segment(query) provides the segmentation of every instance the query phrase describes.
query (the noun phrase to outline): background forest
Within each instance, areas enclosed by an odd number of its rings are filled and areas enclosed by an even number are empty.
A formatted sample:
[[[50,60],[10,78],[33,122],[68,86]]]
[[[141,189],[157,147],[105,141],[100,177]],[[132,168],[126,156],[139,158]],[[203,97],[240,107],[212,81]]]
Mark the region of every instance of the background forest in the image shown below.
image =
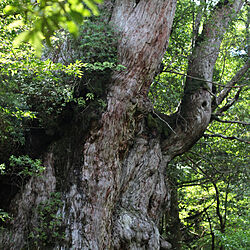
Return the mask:
[[[72,110],[82,113],[88,107],[97,105],[105,109],[106,105],[97,79],[110,76],[106,72],[124,68],[117,63],[115,30],[103,22],[106,14],[98,16],[97,3],[102,1],[89,1],[88,9],[83,8],[81,15],[75,15],[73,21],[53,12],[48,20],[38,15],[33,5],[21,8],[16,0],[2,0],[0,4],[0,180],[0,216],[1,230],[6,229],[12,218],[9,209],[11,199],[20,191],[31,176],[39,176],[44,170],[39,154],[54,138],[59,138],[71,115]],[[173,206],[178,204],[178,208],[165,213],[161,219],[160,232],[175,248],[192,249],[250,249],[249,212],[249,129],[249,80],[247,74],[236,84],[213,116],[212,121],[203,137],[185,154],[174,159],[168,168],[168,177],[172,187],[171,198]],[[196,0],[179,0],[178,2],[169,44],[160,68],[153,81],[149,94],[155,109],[168,115],[176,110],[183,94],[183,88],[187,73],[188,61],[204,24],[209,17],[217,1]],[[212,95],[215,97],[245,63],[249,55],[249,4],[246,2],[239,15],[231,24],[224,38],[216,64],[213,77],[214,87]],[[89,77],[94,75],[96,83],[87,85],[88,92],[82,93],[81,83],[87,83]],[[40,242],[43,233],[39,231],[29,236],[35,241]],[[55,20],[48,29],[42,24]],[[58,216],[54,221],[53,229],[57,227]],[[97,114],[89,112],[89,119]],[[49,240],[58,239],[56,234]],[[71,48],[65,48],[69,43]],[[51,208],[47,205],[49,213]]]

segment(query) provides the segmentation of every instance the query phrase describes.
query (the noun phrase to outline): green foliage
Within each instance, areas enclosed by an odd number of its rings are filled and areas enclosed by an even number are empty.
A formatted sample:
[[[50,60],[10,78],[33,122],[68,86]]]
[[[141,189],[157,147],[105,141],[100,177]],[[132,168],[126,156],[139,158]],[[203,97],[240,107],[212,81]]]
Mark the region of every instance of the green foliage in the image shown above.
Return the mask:
[[[229,227],[226,233],[222,233],[216,229],[215,234],[216,238],[218,242],[219,242],[227,249],[237,250],[237,249],[241,250],[245,250],[249,249],[250,243],[250,241],[249,218],[245,218],[245,222],[242,222],[242,218],[238,220],[234,218],[235,226],[233,227]]]
[[[8,213],[4,211],[1,209],[0,210],[0,222],[6,222],[6,220],[12,219],[11,218]]]
[[[66,32],[62,31],[58,32],[52,41],[53,47],[49,49],[44,53],[54,61],[58,60],[58,57],[63,58],[64,62],[75,62],[76,60],[80,60],[84,62],[87,71],[103,71],[108,69],[112,69],[119,70],[123,68],[121,65],[117,65],[117,38],[116,31],[103,19],[103,15],[105,15],[105,10],[102,10],[100,17],[92,17],[85,20],[83,25],[79,26],[79,36],[76,38],[72,36]]]
[[[41,54],[42,50],[42,42],[45,38],[47,45],[51,45],[50,39],[56,31],[62,28],[69,30],[69,32],[76,36],[78,35],[79,29],[79,25],[84,21],[84,17],[88,17],[92,14],[97,15],[99,14],[98,9],[96,4],[102,3],[102,0],[72,0],[64,1],[52,0],[48,1],[46,0],[42,0],[32,1],[26,0],[18,1],[14,0],[4,7],[4,15],[21,15],[23,18],[23,20],[14,21],[11,25],[13,26],[11,27],[23,25],[25,23],[31,23],[31,28],[19,34],[15,39],[13,43],[16,48],[23,42],[29,42],[35,49],[38,54]],[[4,1],[6,3],[8,2]]]
[[[168,168],[168,175],[174,188],[178,189],[180,215],[182,232],[182,248],[187,249],[211,249],[213,232],[215,239],[215,249],[219,249],[222,244],[227,249],[249,249],[249,216],[248,212],[249,186],[249,149],[245,143],[234,140],[228,140],[216,138],[203,138],[193,147],[191,152],[177,158]],[[182,96],[186,78],[188,61],[195,45],[195,36],[201,34],[204,23],[213,13],[212,11],[216,1],[189,1],[183,0],[178,2],[177,8],[168,49],[163,60],[164,72],[156,76],[151,88],[149,96],[154,103],[156,109],[167,114],[172,114],[178,106]],[[242,9],[238,19],[232,22],[224,38],[214,72],[213,81],[217,82],[222,85],[217,87],[217,95],[223,87],[247,61],[247,7]],[[249,123],[249,106],[248,81],[247,77],[243,77],[236,85],[246,85],[241,88],[241,93],[234,105],[224,113],[221,119]],[[237,137],[249,142],[249,125],[233,123],[223,123],[215,121],[210,124],[206,133],[223,135],[229,137]],[[226,100],[221,104],[219,108],[231,102],[235,97],[239,89],[234,87]],[[201,20],[197,35],[193,32],[197,14],[201,14]],[[184,91],[194,92],[196,85],[193,89],[187,89]],[[150,119],[153,127],[158,125]],[[201,87],[202,83],[197,81],[197,86]],[[222,224],[217,211],[222,217]],[[217,206],[217,197],[220,201]]]
[[[22,28],[8,25],[14,21],[22,21],[21,15],[13,16],[5,16],[0,12],[0,29],[1,33],[0,40],[0,79],[1,81],[0,90],[0,152],[1,160],[3,160],[11,154],[16,153],[13,149],[17,150],[25,144],[24,132],[28,129],[30,123],[34,120],[39,120],[40,126],[52,125],[62,110],[66,103],[73,101],[83,106],[83,101],[73,97],[73,93],[74,85],[66,81],[67,77],[71,77],[71,79],[78,79],[82,77],[82,73],[81,68],[85,67],[82,62],[78,61],[64,65],[61,63],[53,63],[50,59],[44,60],[38,59],[35,54],[33,49],[28,45],[24,45],[20,48],[14,49],[11,43],[17,34],[28,28],[27,25]],[[0,3],[2,8],[8,3],[5,1]]]
[[[43,47],[43,58],[38,58],[35,50],[27,43],[21,43],[17,49],[13,45],[13,41],[17,41],[19,33],[36,34],[39,27],[32,26],[40,22],[42,18],[33,16],[28,10],[26,18],[22,9],[13,9],[16,15],[7,15],[3,10],[7,5],[18,6],[22,3],[10,0],[0,2],[0,107],[0,171],[3,178],[20,189],[31,176],[39,176],[44,169],[39,160],[33,160],[26,152],[36,154],[35,149],[28,144],[32,142],[32,131],[44,130],[47,137],[61,135],[61,127],[70,123],[74,113],[80,114],[74,119],[82,119],[85,110],[91,110],[84,119],[84,127],[88,126],[90,120],[106,108],[105,92],[107,87],[105,84],[109,83],[112,70],[123,70],[122,66],[117,64],[117,40],[114,29],[107,25],[101,17],[88,17],[81,26],[78,22],[79,37],[75,36],[62,29],[51,39],[51,47]],[[33,2],[27,1],[23,5],[27,4],[32,7]],[[63,49],[68,46],[70,47],[70,51]],[[38,11],[35,7],[33,15]],[[47,1],[47,6],[53,1]],[[46,12],[48,7],[43,7]],[[64,5],[68,1],[63,1]],[[47,17],[52,18],[52,14]]]
[[[171,35],[169,42],[168,48],[165,54],[162,62],[164,65],[164,72],[157,76],[155,78],[150,90],[149,96],[153,103],[156,109],[167,114],[173,113],[176,109],[180,101],[183,94],[183,88],[185,80],[185,77],[179,74],[171,73],[173,71],[178,73],[185,74],[187,69],[188,58],[191,54],[193,45],[192,42],[192,29],[193,13],[197,8],[194,2],[190,1],[178,1],[177,7],[172,30]]]
[[[16,168],[20,169],[20,172],[19,170],[18,175],[29,176],[40,176],[43,171],[45,170],[45,167],[44,167],[39,159],[34,160],[32,159],[28,156],[27,155],[16,157],[12,155],[9,160],[10,163],[9,164],[12,169],[12,171]]]
[[[38,216],[38,224],[32,230],[29,235],[29,246],[40,247],[52,247],[56,243],[61,242],[65,240],[65,233],[63,232],[62,219],[62,215],[58,212],[61,207],[62,209],[61,193],[57,192],[51,194],[51,196],[49,200],[40,203],[35,209]]]
[[[102,1],[81,1],[77,0],[59,1],[53,0],[27,1],[5,0],[0,2],[0,171],[1,175],[18,176],[22,178],[41,175],[44,168],[39,160],[34,160],[26,155],[17,157],[25,143],[24,133],[28,131],[33,124],[46,129],[57,127],[59,118],[71,104],[81,115],[87,107],[97,105],[103,111],[106,107],[105,92],[108,87],[104,84],[109,82],[111,71],[124,69],[122,65],[117,65],[117,39],[115,30],[106,23],[103,17],[90,17],[91,14],[98,15],[97,4]],[[228,249],[249,249],[248,193],[249,183],[248,157],[249,152],[244,143],[236,141],[226,141],[221,138],[203,138],[192,150],[184,156],[176,158],[176,162],[168,167],[168,174],[178,190],[180,215],[182,227],[185,232],[183,239],[184,249],[211,248],[211,233],[215,234],[215,244],[218,249],[222,244]],[[195,44],[194,25],[198,13],[202,13],[199,35],[205,21],[212,13],[213,1],[198,5],[199,1],[179,0],[168,49],[163,59],[164,72],[155,77],[149,95],[157,110],[169,114],[174,113],[183,94],[183,88],[187,69],[187,64]],[[246,61],[247,42],[245,25],[247,18],[247,11],[243,10],[239,20],[234,21],[225,36],[215,68],[213,80],[224,85]],[[30,246],[48,248],[64,239],[62,216],[59,212],[62,205],[59,193],[54,193],[48,201],[40,203],[36,210],[38,214],[38,224],[29,231]],[[222,119],[249,122],[249,115],[247,87],[243,87],[238,101],[226,113]],[[214,121],[210,126],[208,132],[249,139],[249,125],[221,123]],[[149,127],[168,136],[169,128],[165,123],[149,114],[147,120]],[[221,224],[217,212],[217,206],[225,221],[225,231],[221,230]],[[221,106],[232,100],[239,89],[234,89]],[[8,214],[0,209],[0,220],[8,220]],[[95,114],[91,111],[84,121],[84,127]],[[44,37],[51,47],[41,46]],[[37,57],[35,51],[43,54],[42,60]],[[31,42],[35,50],[28,44],[21,41]],[[247,80],[243,79],[240,84],[247,84]],[[219,206],[217,202],[218,196],[220,201]],[[217,92],[223,88],[218,87]],[[55,33],[61,27],[60,31]]]
[[[8,178],[12,179],[12,181],[11,185],[20,188],[22,188],[27,181],[30,177],[40,177],[45,169],[40,159],[33,159],[31,158],[27,155],[17,156],[11,155],[9,159],[4,163],[0,164],[0,177],[5,179]]]
[[[248,209],[249,191],[249,161],[246,157],[249,153],[249,151],[242,142],[229,142],[222,139],[217,140],[212,138],[207,140],[203,139],[192,149],[193,150],[180,158],[176,159],[176,166],[178,169],[173,176],[178,184],[180,217],[182,226],[186,231],[183,242],[187,249],[194,248],[203,247],[207,248],[211,247],[212,233],[215,235],[215,246],[218,247],[222,245],[229,249],[248,249],[249,239],[249,214]],[[223,217],[220,222],[219,214]]]
[[[76,41],[76,45],[79,50],[80,48],[80,55],[84,62],[92,63],[100,63],[98,64],[104,63],[103,67],[110,67],[109,63],[117,63],[117,52],[116,48],[117,42],[117,38],[115,35],[115,30],[109,25],[105,23],[102,17],[91,18],[86,20],[82,26],[81,26],[79,38]]]

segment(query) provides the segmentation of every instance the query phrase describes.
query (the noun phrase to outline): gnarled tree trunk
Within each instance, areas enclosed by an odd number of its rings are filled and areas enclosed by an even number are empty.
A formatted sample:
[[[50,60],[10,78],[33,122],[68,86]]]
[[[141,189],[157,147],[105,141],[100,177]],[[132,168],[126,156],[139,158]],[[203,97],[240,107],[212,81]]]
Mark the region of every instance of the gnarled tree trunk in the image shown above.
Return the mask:
[[[176,0],[116,0],[113,7],[111,23],[117,27],[120,32],[118,50],[120,63],[125,66],[126,70],[119,72],[114,72],[107,89],[107,109],[97,118],[92,119],[87,131],[84,124],[84,120],[70,124],[65,130],[63,138],[53,143],[45,156],[45,162],[46,170],[41,177],[32,177],[19,196],[15,198],[16,215],[10,233],[2,234],[1,245],[5,249],[18,249],[32,247],[32,233],[38,227],[39,213],[39,204],[49,200],[52,192],[60,192],[62,202],[58,208],[56,214],[61,214],[60,231],[63,235],[48,243],[45,248],[64,249],[161,249],[167,249],[171,246],[159,236],[158,226],[161,215],[170,205],[170,188],[165,175],[168,162],[174,157],[187,151],[203,134],[211,118],[211,104],[210,85],[187,79],[185,94],[179,111],[170,118],[154,112],[152,106],[146,97],[154,75],[161,61],[167,47],[176,5]],[[228,7],[223,5],[223,9],[217,17],[216,22],[221,25],[219,33],[211,27],[204,30],[205,42],[197,43],[192,60],[189,64],[189,74],[207,80],[211,80],[213,67],[217,57],[222,35],[229,23],[220,21],[231,11],[239,9],[240,1],[235,1],[233,5]],[[216,52],[210,51],[211,42]]]

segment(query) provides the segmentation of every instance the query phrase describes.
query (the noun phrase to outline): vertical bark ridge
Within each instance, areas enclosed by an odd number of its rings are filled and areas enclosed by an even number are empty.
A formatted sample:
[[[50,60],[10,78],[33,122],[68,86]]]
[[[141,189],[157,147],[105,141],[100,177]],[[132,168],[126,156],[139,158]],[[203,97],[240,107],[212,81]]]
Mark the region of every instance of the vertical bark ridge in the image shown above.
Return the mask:
[[[85,192],[91,195],[89,202],[93,208],[93,213],[86,216],[87,224],[92,227],[90,231],[96,235],[86,235],[89,241],[96,241],[98,238],[98,243],[101,248],[109,248],[111,243],[105,239],[110,239],[111,227],[110,223],[115,202],[119,197],[118,192],[120,183],[120,179],[123,171],[122,164],[121,152],[127,149],[129,140],[134,136],[135,131],[133,127],[134,120],[133,115],[136,110],[136,105],[131,102],[132,98],[140,98],[139,93],[143,86],[148,89],[154,73],[164,53],[169,36],[176,2],[175,0],[163,1],[140,1],[135,9],[129,1],[123,1],[117,0],[113,12],[112,23],[119,29],[120,40],[118,48],[120,61],[126,68],[126,70],[116,73],[113,78],[113,83],[110,91],[108,94],[108,105],[107,110],[103,115],[101,121],[102,127],[88,139],[84,146],[84,165],[82,171],[82,177],[83,183],[88,182],[88,188]],[[98,221],[96,218],[104,218]],[[139,14],[140,19],[136,18]]]

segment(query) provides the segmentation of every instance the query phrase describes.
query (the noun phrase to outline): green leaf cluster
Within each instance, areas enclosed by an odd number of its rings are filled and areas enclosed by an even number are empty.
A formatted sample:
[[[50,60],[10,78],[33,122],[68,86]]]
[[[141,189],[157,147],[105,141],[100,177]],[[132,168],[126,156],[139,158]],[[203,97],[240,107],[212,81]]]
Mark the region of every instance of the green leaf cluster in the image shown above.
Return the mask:
[[[47,201],[42,202],[34,209],[38,216],[38,222],[36,226],[30,230],[28,238],[29,241],[28,246],[31,247],[52,247],[57,243],[65,241],[65,234],[64,229],[62,223],[62,215],[58,211],[62,208],[63,204],[61,200],[61,193],[57,192],[53,192],[50,197]]]
[[[17,36],[14,41],[14,46],[17,47],[23,42],[29,42],[36,50],[37,54],[41,54],[43,45],[43,40],[46,40],[47,45],[52,45],[50,40],[54,33],[61,28],[67,29],[71,33],[76,36],[78,35],[79,31],[79,25],[83,23],[84,17],[88,17],[92,14],[96,15],[100,14],[96,5],[102,3],[102,0],[70,0],[66,1],[56,0],[40,0],[34,1],[24,0],[18,1],[14,0],[9,2],[5,7],[3,11],[5,15],[20,15],[23,17],[23,21],[13,22],[10,26],[20,26],[25,22],[31,23],[31,29],[24,31]]]

